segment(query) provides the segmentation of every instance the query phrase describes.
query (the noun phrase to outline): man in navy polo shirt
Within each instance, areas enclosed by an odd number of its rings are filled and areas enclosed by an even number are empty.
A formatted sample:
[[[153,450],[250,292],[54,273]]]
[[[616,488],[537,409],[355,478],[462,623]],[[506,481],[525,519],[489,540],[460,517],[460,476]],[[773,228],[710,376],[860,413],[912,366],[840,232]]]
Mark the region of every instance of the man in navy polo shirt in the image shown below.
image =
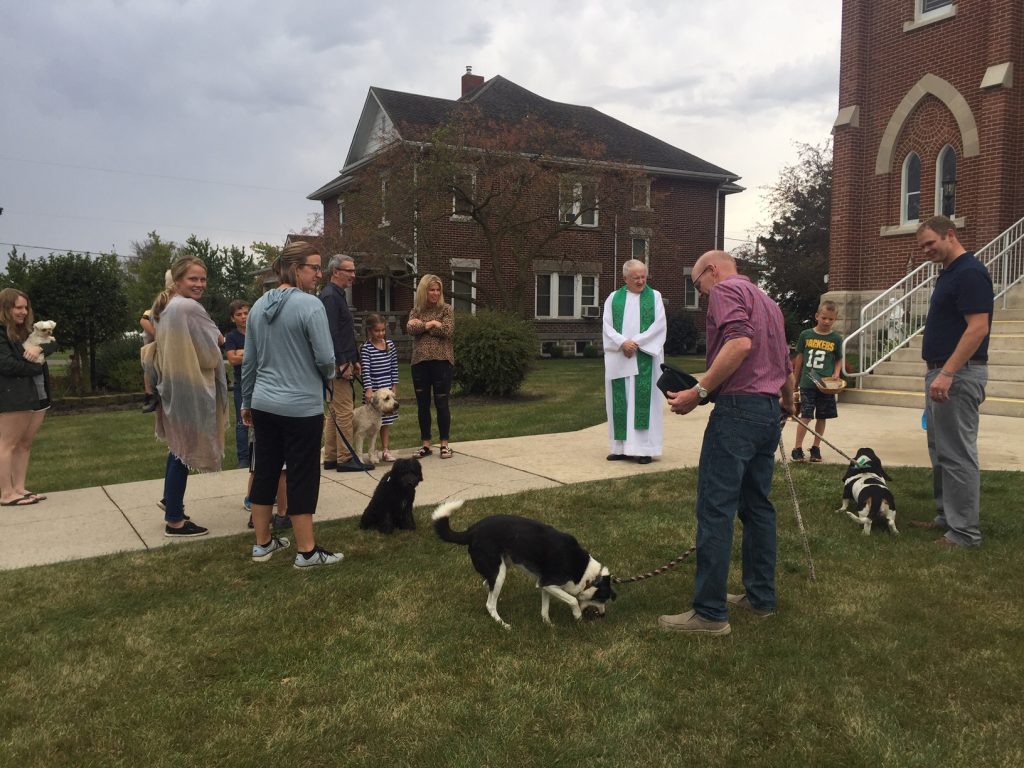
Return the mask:
[[[933,469],[933,483],[937,514],[933,521],[910,521],[915,527],[945,531],[935,543],[948,547],[967,547],[980,545],[980,472],[977,445],[980,404],[984,401],[987,378],[988,343],[994,302],[992,281],[987,268],[960,244],[954,223],[944,216],[935,216],[922,223],[917,231],[917,244],[928,259],[942,266],[931,299],[924,332],[922,355],[928,369],[925,377],[928,446]]]

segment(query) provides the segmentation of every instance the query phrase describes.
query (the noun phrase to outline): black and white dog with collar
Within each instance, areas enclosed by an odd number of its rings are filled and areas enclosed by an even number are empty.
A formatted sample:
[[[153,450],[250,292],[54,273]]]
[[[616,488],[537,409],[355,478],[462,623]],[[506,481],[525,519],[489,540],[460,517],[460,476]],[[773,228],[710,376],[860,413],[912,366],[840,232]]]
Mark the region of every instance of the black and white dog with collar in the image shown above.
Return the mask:
[[[896,512],[894,496],[885,482],[891,479],[885,471],[881,461],[871,448],[860,448],[848,468],[844,476],[844,486],[842,506],[836,512],[844,512],[852,519],[863,526],[863,535],[870,535],[872,524],[880,520],[885,520],[891,533],[898,534],[895,522]],[[847,508],[852,501],[858,511],[855,513]]]
[[[569,605],[575,619],[580,620],[585,609],[591,608],[603,617],[607,601],[617,596],[612,589],[609,570],[589,554],[574,537],[542,522],[518,516],[498,515],[486,517],[473,524],[464,532],[452,531],[448,517],[465,503],[459,500],[442,504],[432,514],[434,530],[442,540],[468,547],[473,566],[482,577],[488,592],[486,611],[505,629],[511,628],[497,613],[497,603],[509,568],[515,564],[533,578],[542,595],[541,618],[549,625],[549,598],[554,597]]]

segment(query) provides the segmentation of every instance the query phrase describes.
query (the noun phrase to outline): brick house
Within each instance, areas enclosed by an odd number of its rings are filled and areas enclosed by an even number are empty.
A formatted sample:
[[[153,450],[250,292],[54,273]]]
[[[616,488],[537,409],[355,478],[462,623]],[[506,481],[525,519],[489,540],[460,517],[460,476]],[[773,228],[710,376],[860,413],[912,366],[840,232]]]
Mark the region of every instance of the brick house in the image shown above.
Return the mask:
[[[557,344],[569,355],[580,355],[588,344],[601,340],[600,312],[606,296],[621,285],[621,264],[633,256],[648,263],[651,284],[663,293],[668,313],[690,312],[700,331],[704,330],[699,297],[685,279],[699,254],[722,244],[726,196],[739,191],[738,176],[589,107],[553,102],[498,76],[486,81],[466,68],[459,99],[449,100],[370,87],[343,169],[338,176],[308,196],[323,203],[326,252],[338,250],[355,255],[360,272],[351,300],[357,310],[385,313],[394,336],[400,336],[404,318],[412,304],[412,285],[417,274],[436,273],[446,282],[445,292],[458,312],[471,312],[484,305],[510,309],[534,321],[543,350]],[[538,125],[572,133],[594,150],[586,156],[564,149],[546,154],[545,164],[576,175],[553,191],[539,188],[524,201],[529,218],[542,223],[544,244],[524,260],[512,244],[495,246],[473,214],[473,198],[487,173],[467,160],[464,184],[440,188],[434,196],[444,215],[426,217],[421,199],[414,205],[393,194],[400,184],[389,158],[407,149],[436,154],[442,152],[435,138],[460,110],[471,110],[489,126]],[[623,194],[612,192],[612,177],[629,187]],[[367,233],[378,236],[377,246],[367,247]],[[372,222],[360,231],[355,220]]]
[[[840,304],[841,333],[855,329],[861,306],[924,261],[916,248],[915,231],[919,222],[938,212],[953,217],[968,248],[980,248],[1024,216],[1024,91],[1019,82],[1024,70],[1024,2],[1013,0],[843,0],[839,110],[834,126],[834,163],[828,294]]]

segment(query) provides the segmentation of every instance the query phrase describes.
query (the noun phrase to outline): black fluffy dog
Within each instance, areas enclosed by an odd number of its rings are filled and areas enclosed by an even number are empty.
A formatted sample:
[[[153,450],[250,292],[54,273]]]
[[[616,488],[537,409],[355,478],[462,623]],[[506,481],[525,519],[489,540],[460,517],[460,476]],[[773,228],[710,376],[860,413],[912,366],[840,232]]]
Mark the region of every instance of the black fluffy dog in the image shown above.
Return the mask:
[[[369,503],[362,515],[360,522],[360,529],[373,529],[386,534],[391,533],[396,529],[415,530],[415,523],[412,512],[414,504],[416,488],[423,479],[421,464],[417,458],[397,459],[390,471],[381,478]]]

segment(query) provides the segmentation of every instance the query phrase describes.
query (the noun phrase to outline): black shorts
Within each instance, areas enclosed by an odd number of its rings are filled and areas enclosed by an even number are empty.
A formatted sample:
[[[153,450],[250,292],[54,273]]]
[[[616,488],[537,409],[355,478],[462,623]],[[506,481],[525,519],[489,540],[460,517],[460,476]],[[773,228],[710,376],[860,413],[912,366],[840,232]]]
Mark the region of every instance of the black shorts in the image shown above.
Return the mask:
[[[800,416],[804,419],[832,419],[838,417],[837,400],[835,394],[827,394],[820,391],[815,387],[809,388],[800,388]]]
[[[275,500],[280,473],[287,463],[287,481],[286,486],[288,515],[313,514],[317,508],[320,480],[320,449],[324,418],[322,414],[308,417],[287,417],[253,409],[252,414],[253,427],[259,439],[253,442],[252,461],[253,480],[250,497],[253,504],[272,505]]]

